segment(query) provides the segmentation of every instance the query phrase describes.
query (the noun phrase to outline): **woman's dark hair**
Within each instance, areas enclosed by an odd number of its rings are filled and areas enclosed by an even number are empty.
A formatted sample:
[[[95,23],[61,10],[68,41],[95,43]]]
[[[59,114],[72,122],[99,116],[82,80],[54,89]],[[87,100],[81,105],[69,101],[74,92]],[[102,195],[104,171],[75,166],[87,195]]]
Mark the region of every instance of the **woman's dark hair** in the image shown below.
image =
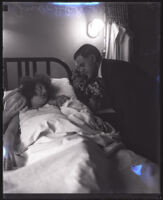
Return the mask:
[[[48,98],[49,99],[52,92],[50,91],[52,91],[52,87],[50,77],[46,75],[42,74],[38,74],[36,75],[32,78],[33,77],[29,77],[27,76],[22,78],[20,85],[20,90],[19,90],[21,94],[25,97],[27,101],[27,105],[30,106],[30,102],[31,98],[35,95],[35,88],[36,84],[40,83],[44,85],[46,89]]]
[[[50,95],[51,89],[51,81],[50,77],[44,74],[37,74],[36,76],[35,74],[34,81],[35,86],[37,83],[40,83],[44,85],[47,91],[47,94]]]
[[[27,77],[23,77],[20,83],[19,92],[25,97],[27,101],[27,105],[29,106],[30,102],[30,100],[34,94],[35,88],[35,86],[33,78],[26,76]]]
[[[97,62],[100,62],[102,58],[102,57],[99,50],[94,46],[90,44],[85,44],[79,48],[75,53],[74,56],[74,60],[79,56],[87,57],[88,56],[93,54],[93,56],[94,54],[97,60]]]

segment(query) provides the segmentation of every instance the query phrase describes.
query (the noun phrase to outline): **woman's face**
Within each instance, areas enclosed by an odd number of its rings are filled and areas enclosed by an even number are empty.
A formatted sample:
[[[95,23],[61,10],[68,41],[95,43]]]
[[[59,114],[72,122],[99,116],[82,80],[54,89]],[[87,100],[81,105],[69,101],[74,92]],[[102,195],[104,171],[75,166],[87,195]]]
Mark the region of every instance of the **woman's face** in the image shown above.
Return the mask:
[[[31,104],[32,108],[33,108],[35,109],[40,107],[44,105],[44,103],[45,105],[48,99],[47,91],[44,85],[40,83],[37,83],[35,86],[35,93],[33,97],[31,99]]]

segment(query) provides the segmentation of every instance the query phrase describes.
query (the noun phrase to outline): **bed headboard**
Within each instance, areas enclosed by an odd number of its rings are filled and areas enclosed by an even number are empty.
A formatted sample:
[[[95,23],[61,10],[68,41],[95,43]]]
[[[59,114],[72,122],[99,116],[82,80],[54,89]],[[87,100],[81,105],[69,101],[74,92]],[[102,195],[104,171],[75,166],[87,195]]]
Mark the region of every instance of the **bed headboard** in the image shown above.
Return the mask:
[[[63,68],[67,74],[67,76],[69,79],[70,80],[72,73],[69,66],[66,63],[59,59],[54,57],[20,57],[22,58],[15,57],[13,58],[9,57],[5,57],[7,58],[3,58],[3,86],[4,90],[8,90],[9,89],[8,78],[8,65],[12,63],[14,63],[14,67],[16,64],[17,72],[17,76],[18,80],[17,83],[19,84],[22,77],[25,76],[34,76],[37,72],[38,74],[38,64],[42,63],[44,64],[46,69],[45,72],[47,75],[51,76],[52,67],[57,66],[58,69],[58,65],[59,66]]]

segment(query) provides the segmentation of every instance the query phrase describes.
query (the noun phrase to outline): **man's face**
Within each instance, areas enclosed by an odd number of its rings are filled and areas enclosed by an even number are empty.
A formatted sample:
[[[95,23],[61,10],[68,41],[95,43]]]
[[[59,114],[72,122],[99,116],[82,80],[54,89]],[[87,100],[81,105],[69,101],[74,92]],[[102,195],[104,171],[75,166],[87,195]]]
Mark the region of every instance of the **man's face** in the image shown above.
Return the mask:
[[[96,75],[97,71],[97,67],[98,67],[96,62],[95,61],[95,57],[94,59],[93,55],[87,56],[88,57],[84,57],[80,55],[75,59],[75,65],[78,69],[80,71],[83,73],[85,73],[88,77],[88,79],[94,78]]]

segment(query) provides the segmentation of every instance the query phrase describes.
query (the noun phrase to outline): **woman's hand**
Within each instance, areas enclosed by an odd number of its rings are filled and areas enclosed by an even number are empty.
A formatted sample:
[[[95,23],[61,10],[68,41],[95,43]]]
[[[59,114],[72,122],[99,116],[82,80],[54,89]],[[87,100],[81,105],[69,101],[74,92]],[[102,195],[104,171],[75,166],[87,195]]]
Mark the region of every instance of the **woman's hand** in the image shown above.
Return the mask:
[[[3,137],[3,149],[4,147],[3,152],[4,150],[3,154],[4,152],[3,159],[3,166],[4,170],[12,170],[14,166],[15,167],[16,167],[16,163],[14,155],[14,135],[12,134],[5,134]]]

